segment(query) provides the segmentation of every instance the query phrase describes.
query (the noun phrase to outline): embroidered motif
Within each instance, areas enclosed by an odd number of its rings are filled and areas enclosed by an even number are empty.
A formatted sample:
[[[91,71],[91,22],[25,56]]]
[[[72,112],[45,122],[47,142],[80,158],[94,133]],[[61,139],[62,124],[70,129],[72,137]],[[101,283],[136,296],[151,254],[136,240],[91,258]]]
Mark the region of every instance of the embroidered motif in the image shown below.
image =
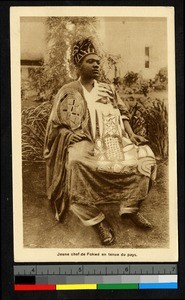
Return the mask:
[[[82,97],[80,94],[80,93],[69,91],[62,97],[62,94],[61,97],[60,104],[58,107],[58,115],[61,122],[67,125],[69,125],[72,130],[74,130],[80,127],[82,122],[82,120],[84,113],[84,102]]]

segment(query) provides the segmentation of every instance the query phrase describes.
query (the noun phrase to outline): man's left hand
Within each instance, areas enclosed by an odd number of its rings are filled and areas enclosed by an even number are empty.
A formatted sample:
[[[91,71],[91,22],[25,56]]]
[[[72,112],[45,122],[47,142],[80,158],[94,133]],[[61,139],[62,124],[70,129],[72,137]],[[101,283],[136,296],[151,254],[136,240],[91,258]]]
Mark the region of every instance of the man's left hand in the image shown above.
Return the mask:
[[[133,133],[130,137],[130,139],[134,144],[139,145],[143,145],[149,142],[148,141],[148,140],[142,136],[134,134]]]

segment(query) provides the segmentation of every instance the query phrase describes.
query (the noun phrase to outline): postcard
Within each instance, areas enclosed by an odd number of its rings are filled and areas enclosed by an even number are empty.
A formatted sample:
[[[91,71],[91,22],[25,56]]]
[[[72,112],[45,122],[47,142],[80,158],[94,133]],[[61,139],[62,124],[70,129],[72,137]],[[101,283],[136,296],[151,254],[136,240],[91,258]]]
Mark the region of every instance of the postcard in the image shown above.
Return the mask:
[[[14,254],[14,262],[178,262],[177,156],[176,151],[176,117],[174,7],[93,6],[23,7],[10,8],[12,137]]]

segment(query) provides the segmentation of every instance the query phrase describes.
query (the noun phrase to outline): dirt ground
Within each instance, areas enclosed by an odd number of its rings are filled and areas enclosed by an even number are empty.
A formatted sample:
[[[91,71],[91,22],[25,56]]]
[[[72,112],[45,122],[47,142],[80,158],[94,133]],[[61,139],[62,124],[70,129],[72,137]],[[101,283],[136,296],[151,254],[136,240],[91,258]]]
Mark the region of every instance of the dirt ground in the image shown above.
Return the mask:
[[[23,163],[23,221],[24,243],[24,247],[33,248],[98,248],[103,247],[100,243],[99,239],[92,227],[85,227],[78,218],[69,211],[62,223],[56,221],[47,199],[45,192],[45,167],[44,163],[38,162],[32,163]],[[118,212],[118,205],[101,206],[114,231],[116,239],[114,245],[109,246],[109,248],[167,248],[169,241],[169,223],[168,216],[169,210],[168,203],[167,184],[168,168],[167,161],[160,161],[158,164],[158,173],[156,183],[151,190],[146,201],[142,206],[141,211],[153,225],[153,229],[148,231],[138,228],[129,220],[121,221]]]

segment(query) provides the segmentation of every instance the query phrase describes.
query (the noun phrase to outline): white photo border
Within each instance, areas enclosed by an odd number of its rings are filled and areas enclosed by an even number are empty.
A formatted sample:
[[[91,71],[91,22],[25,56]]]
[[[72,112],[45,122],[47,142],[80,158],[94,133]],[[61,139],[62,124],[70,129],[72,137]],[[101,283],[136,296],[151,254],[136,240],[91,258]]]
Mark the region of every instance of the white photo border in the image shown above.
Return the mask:
[[[54,7],[50,6],[46,7],[37,7],[10,7],[10,31],[11,53],[11,80],[12,126],[12,144],[13,176],[13,197],[14,251],[14,261],[19,262],[96,262],[174,262],[178,261],[178,221],[177,198],[177,159],[176,120],[175,67],[175,41],[174,18],[174,7],[143,7],[97,6],[85,7],[74,6],[70,7],[66,6]],[[169,117],[168,121],[169,129],[169,231],[170,237],[169,248],[161,249],[119,249],[114,248],[112,249],[93,249],[93,252],[88,249],[55,249],[47,248],[39,249],[37,248],[33,249],[24,248],[23,241],[23,204],[22,171],[21,144],[21,95],[20,64],[20,17],[47,17],[49,16],[84,16],[115,17],[121,16],[128,17],[163,17],[167,18],[168,65],[169,91],[168,90],[169,104]],[[109,253],[121,253],[118,258],[110,256],[103,257],[102,254],[106,252]],[[101,254],[97,256],[91,256],[87,254],[90,252]],[[72,255],[76,253],[79,255]]]

